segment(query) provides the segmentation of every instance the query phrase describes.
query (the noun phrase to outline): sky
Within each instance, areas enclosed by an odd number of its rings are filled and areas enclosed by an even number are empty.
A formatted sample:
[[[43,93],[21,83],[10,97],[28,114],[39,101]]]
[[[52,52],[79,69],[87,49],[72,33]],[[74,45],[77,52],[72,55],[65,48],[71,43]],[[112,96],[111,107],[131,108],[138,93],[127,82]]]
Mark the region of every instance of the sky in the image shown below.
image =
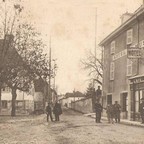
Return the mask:
[[[51,37],[52,59],[56,59],[56,62],[58,66],[57,74],[55,79],[57,87],[58,93],[72,92],[74,89],[82,92],[86,91],[87,86],[89,77],[88,78],[87,73],[83,70],[81,65],[80,60],[86,57],[88,51],[94,52],[95,46],[95,17],[97,14],[97,25],[96,42],[97,44],[111,32],[121,24],[120,17],[123,13],[127,12],[134,12],[138,7],[142,5],[143,0],[24,0],[24,9],[27,14],[28,20],[34,24],[38,31],[40,31],[45,42],[48,46],[45,50],[46,53],[49,53],[49,38]],[[99,55],[98,51],[96,55]]]

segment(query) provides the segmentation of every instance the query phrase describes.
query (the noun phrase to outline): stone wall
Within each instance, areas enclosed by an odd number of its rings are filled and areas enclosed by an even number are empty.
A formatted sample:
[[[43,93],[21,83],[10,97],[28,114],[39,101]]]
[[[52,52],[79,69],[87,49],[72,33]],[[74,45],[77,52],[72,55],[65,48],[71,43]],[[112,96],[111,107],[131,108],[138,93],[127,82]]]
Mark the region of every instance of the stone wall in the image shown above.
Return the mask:
[[[92,109],[92,99],[90,98],[85,98],[80,100],[79,100],[71,103],[71,108],[77,111],[84,113],[92,113],[93,112]]]

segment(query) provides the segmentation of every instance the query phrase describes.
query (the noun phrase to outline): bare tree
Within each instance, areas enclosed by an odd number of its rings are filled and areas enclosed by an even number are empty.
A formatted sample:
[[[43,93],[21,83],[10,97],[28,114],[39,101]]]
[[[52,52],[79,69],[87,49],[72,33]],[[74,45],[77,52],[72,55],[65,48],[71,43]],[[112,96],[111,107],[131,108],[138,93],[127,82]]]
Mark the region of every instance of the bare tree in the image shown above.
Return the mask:
[[[99,58],[95,57],[95,55],[91,52],[89,52],[86,57],[86,58],[81,60],[82,68],[87,71],[88,71],[88,76],[89,76],[95,81],[99,84],[102,85],[103,69],[102,59],[101,57]]]

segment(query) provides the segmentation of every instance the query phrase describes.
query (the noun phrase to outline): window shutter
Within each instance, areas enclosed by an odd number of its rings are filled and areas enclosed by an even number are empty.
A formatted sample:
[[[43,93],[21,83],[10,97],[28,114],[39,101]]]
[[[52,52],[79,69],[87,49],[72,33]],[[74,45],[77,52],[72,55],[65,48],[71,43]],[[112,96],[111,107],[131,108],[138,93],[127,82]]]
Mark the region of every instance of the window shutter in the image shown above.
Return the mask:
[[[115,66],[113,61],[112,63],[111,61],[110,68],[110,80],[114,80],[114,71],[115,67],[113,66]]]
[[[133,40],[133,30],[131,29],[127,31],[127,44],[131,44]]]
[[[115,41],[112,41],[111,44],[111,54],[114,54],[115,52]]]
[[[131,76],[132,74],[132,61],[129,59],[127,59],[127,76]]]

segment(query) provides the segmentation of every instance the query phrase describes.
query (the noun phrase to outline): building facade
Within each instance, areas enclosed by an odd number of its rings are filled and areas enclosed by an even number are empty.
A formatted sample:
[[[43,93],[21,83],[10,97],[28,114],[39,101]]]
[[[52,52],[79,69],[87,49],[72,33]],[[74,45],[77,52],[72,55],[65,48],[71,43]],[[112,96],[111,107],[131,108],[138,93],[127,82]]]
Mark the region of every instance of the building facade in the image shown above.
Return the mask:
[[[15,106],[16,104],[16,114],[30,114],[33,110],[34,112],[34,97],[32,95],[22,91],[17,90],[17,96]],[[11,89],[7,86],[5,85],[2,89],[1,94],[2,92],[1,99],[1,115],[9,115],[11,114],[12,104],[12,98]]]
[[[100,44],[103,48],[103,63],[104,67],[103,76],[103,105],[105,106],[110,103],[115,103],[113,102],[118,101],[122,108],[122,110],[121,117],[127,119],[139,121],[140,120],[139,109],[140,100],[144,95],[144,39],[144,6],[142,5],[141,7],[132,14],[125,13],[122,17],[122,24],[114,31],[103,40]]]

